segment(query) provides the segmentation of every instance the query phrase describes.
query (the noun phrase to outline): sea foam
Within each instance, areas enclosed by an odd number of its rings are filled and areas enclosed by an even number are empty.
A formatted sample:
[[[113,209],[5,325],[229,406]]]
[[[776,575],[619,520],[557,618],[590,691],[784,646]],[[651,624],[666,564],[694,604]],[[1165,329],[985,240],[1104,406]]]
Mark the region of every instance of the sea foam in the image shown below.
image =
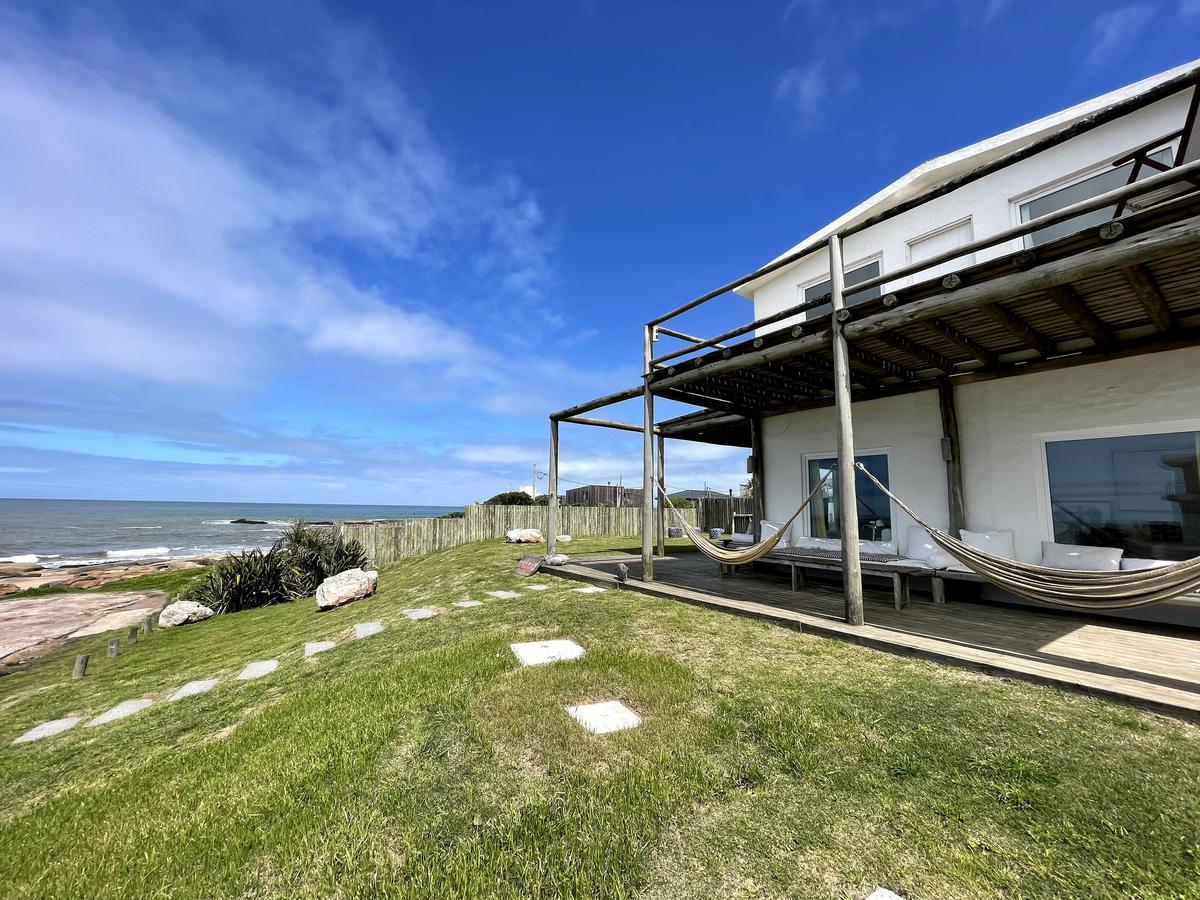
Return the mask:
[[[145,557],[149,557],[164,556],[170,553],[170,547],[164,547],[137,548],[122,550],[109,550],[105,551],[106,558],[121,559],[135,559]]]

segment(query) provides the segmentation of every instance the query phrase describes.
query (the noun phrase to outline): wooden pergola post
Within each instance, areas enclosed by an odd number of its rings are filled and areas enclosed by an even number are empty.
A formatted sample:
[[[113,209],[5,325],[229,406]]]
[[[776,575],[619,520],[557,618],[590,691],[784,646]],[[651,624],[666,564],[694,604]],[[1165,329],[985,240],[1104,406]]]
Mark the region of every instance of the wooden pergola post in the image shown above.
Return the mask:
[[[645,325],[643,339],[644,374],[643,403],[644,422],[643,427],[643,487],[642,510],[642,581],[653,581],[654,499],[655,490],[654,479],[654,416],[651,383],[653,348],[653,326]]]
[[[657,521],[656,523],[658,554],[665,557],[666,551],[666,505],[670,502],[667,496],[656,496]],[[659,480],[665,485],[665,437],[660,433],[657,437],[657,471]]]
[[[550,422],[550,438],[548,472],[547,534],[547,556],[555,554],[559,515],[557,490],[559,449],[558,444],[559,421],[551,417]]]
[[[765,503],[765,486],[762,423],[761,417],[755,416],[750,419],[751,433],[751,505],[753,518],[751,531],[755,542],[762,540],[762,520],[766,518]]]
[[[841,523],[842,557],[846,623],[853,625],[864,624],[863,600],[856,488],[856,478],[848,343],[842,329],[841,312],[845,309],[843,256],[840,236],[835,233],[830,236],[828,244],[831,282],[831,301],[833,312],[833,328],[832,343],[834,370],[834,393],[837,416],[837,439],[839,506]]]
[[[959,434],[954,388],[949,379],[941,379],[938,383],[938,393],[943,433],[942,444],[943,457],[947,465],[948,521],[950,533],[957,539],[961,529],[966,527],[965,512],[965,502]]]

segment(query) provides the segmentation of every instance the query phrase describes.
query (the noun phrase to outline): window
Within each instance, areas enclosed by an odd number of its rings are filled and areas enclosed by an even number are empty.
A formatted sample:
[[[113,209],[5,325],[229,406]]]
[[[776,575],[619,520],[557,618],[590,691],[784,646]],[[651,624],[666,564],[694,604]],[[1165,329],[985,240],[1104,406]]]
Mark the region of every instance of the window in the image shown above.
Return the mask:
[[[848,271],[845,276],[846,291],[845,298],[847,306],[881,296],[881,286],[877,286],[855,293],[850,290],[854,285],[880,275],[880,262],[877,260]],[[818,299],[831,300],[831,280],[828,278],[803,290],[803,303]],[[830,313],[833,307],[828,303],[807,311],[806,318],[813,319]]]
[[[914,264],[970,242],[973,236],[971,219],[949,225],[934,232],[909,242],[909,261]],[[910,284],[933,279],[973,264],[975,260],[974,254],[968,254],[950,261],[915,273],[910,277]]]
[[[810,490],[829,472],[834,472],[820,494],[809,507],[810,535],[814,537],[839,538],[842,534],[839,508],[838,479],[841,475],[836,470],[836,457],[809,459],[807,465]],[[860,540],[892,540],[891,502],[868,478],[855,469]],[[888,458],[886,454],[872,454],[855,457],[885,485],[890,486],[888,471]]]
[[[1200,432],[1186,432],[1047,441],[1045,445],[1054,540],[1059,543],[1123,548],[1128,557],[1180,560],[1200,555]]]
[[[1026,222],[1064,207],[1099,195],[1123,186],[1128,183],[1135,164],[1131,162],[1119,167],[1110,167],[1096,174],[1021,204],[1019,208],[1021,222]],[[1025,237],[1025,246],[1029,248],[1104,222],[1112,219],[1116,206],[1109,206],[1036,231]],[[1148,155],[1152,159],[1170,165],[1173,160],[1173,149],[1167,148]],[[1154,169],[1148,166],[1142,166],[1138,180],[1156,173]]]

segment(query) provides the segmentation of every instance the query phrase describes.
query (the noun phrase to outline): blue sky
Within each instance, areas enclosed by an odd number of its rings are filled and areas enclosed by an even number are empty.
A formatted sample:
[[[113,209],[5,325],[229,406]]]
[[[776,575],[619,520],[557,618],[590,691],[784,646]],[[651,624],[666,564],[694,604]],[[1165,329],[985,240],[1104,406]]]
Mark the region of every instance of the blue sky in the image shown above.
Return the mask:
[[[0,345],[0,496],[460,504],[528,481],[531,465],[546,466],[546,412],[636,383],[644,320],[762,263],[922,161],[1200,55],[1200,1],[924,0],[908,3],[786,2],[688,3],[88,4],[0,10],[0,300],[6,332]],[[563,477],[568,481],[641,481],[638,436],[563,427]],[[671,487],[732,487],[744,477],[744,452],[675,442],[667,452]],[[688,321],[705,334],[748,320],[749,302],[729,296]]]

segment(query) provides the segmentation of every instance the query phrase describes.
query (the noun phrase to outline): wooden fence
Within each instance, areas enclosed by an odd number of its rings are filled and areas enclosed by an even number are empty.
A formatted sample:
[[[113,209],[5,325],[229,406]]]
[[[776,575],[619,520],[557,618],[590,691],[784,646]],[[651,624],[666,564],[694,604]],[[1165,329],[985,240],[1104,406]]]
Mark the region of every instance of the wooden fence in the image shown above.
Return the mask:
[[[382,564],[475,541],[502,539],[507,531],[519,528],[536,528],[547,534],[547,508],[538,506],[495,506],[473,505],[465,508],[463,518],[422,518],[382,521],[347,521],[335,523],[338,533],[359,540],[374,564]],[[641,507],[560,507],[558,533],[579,537],[599,536],[614,537],[641,535]],[[696,523],[696,510],[680,509],[684,519],[690,523]],[[569,545],[564,545],[563,550],[569,552]]]
[[[753,498],[743,497],[718,496],[710,498],[704,498],[697,500],[697,524],[705,531],[715,527],[726,531],[730,530],[733,514],[753,514]]]

